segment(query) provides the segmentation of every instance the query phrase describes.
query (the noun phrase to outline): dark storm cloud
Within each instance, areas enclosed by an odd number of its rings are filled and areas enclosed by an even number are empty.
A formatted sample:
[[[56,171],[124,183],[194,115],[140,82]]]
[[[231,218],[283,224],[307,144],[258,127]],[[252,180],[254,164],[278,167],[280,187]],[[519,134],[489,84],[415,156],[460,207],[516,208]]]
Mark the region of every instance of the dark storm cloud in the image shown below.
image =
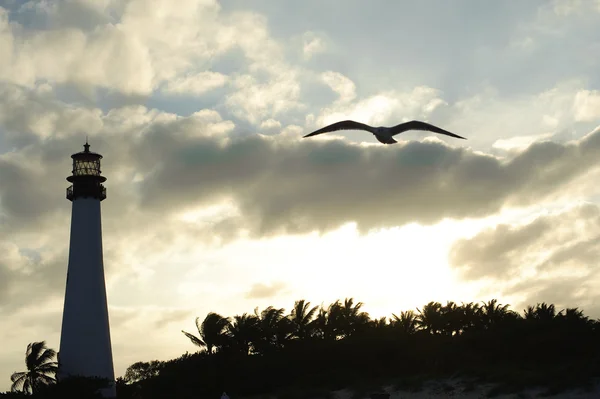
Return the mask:
[[[36,141],[17,147],[20,151],[0,157],[0,194],[3,216],[12,232],[34,228],[41,229],[59,217],[67,220],[69,207],[63,195],[68,183],[63,179],[70,173],[70,154],[79,151],[80,127],[91,126],[93,148],[105,156],[103,167],[111,200],[104,203],[108,226],[126,235],[141,223],[162,224],[173,214],[204,205],[212,205],[224,198],[231,199],[241,213],[212,223],[210,233],[233,238],[237,229],[248,229],[253,236],[330,230],[354,220],[361,230],[397,226],[412,222],[435,223],[444,218],[475,218],[493,214],[505,206],[524,206],[537,203],[550,196],[560,195],[566,186],[600,163],[600,130],[571,145],[548,142],[536,143],[510,159],[499,159],[468,148],[469,141],[446,141],[454,146],[429,141],[362,147],[342,140],[318,141],[288,134],[266,137],[255,134],[240,138],[215,112],[205,111],[182,119],[133,106],[102,115],[95,109],[65,107],[52,100],[44,118],[55,122],[46,128],[61,134],[42,140],[20,109],[40,102],[39,96],[14,95],[22,100],[21,107],[13,106],[17,112],[4,115],[5,125],[15,132],[29,132]],[[138,173],[144,180],[133,181]]]
[[[536,143],[512,159],[502,160],[461,147],[451,147],[438,142],[413,142],[391,146],[361,147],[337,140],[323,142],[308,140],[274,140],[258,136],[224,142],[206,137],[192,139],[179,133],[190,127],[179,121],[160,126],[156,124],[134,148],[134,153],[144,154],[138,158],[138,169],[152,171],[140,185],[142,196],[141,205],[146,209],[184,209],[195,204],[207,204],[225,197],[232,197],[241,210],[240,227],[249,228],[255,235],[274,234],[279,232],[300,233],[333,229],[349,221],[356,221],[361,230],[402,225],[409,222],[434,223],[444,218],[482,217],[496,212],[506,205],[523,206],[538,203],[548,196],[560,194],[565,184],[600,164],[600,129],[574,144]]]

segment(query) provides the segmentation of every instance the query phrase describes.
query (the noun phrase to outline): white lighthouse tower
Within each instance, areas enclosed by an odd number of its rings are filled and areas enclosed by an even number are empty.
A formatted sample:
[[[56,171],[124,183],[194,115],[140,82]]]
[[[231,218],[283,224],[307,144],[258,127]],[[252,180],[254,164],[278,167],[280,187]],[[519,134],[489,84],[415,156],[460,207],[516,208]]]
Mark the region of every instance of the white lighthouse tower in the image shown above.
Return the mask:
[[[102,183],[107,179],[101,175],[100,164],[101,155],[90,151],[87,140],[83,151],[72,155],[73,163],[72,175],[66,179],[73,184],[67,190],[66,196],[72,203],[70,246],[59,354],[58,379],[62,380],[70,376],[97,377],[108,379],[111,383],[110,388],[102,390],[103,397],[116,397],[116,393],[106,293],[103,260],[101,217],[101,201],[106,198],[106,190]]]

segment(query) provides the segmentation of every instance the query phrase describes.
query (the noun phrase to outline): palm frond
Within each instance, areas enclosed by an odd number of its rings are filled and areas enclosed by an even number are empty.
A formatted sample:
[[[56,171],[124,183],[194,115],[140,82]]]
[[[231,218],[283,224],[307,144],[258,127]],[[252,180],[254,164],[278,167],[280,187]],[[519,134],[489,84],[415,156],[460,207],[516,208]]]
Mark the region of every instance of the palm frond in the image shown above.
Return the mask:
[[[35,342],[28,344],[25,361],[28,370],[34,370],[37,365],[39,364],[38,360],[43,353],[46,348],[46,344],[44,340],[39,342]]]
[[[194,345],[204,348],[206,345],[202,340],[192,334],[189,333],[182,330],[182,333],[190,339]]]
[[[48,348],[47,347],[40,355],[37,360],[37,364],[41,365],[52,361],[56,356],[56,351],[52,349]]]
[[[58,369],[58,365],[56,362],[46,363],[36,368],[37,373],[42,373],[46,374],[51,373],[56,373]]]
[[[10,378],[12,382],[14,382],[22,377],[27,375],[27,373],[25,372],[14,372],[11,376]]]
[[[16,372],[11,375],[12,386],[11,384],[11,390],[12,392],[16,392],[23,391],[24,384],[27,379],[27,373],[23,372]]]
[[[50,385],[56,383],[56,379],[52,377],[42,374],[40,376],[39,374],[38,382],[40,382],[45,385]]]
[[[32,381],[31,376],[27,376],[29,377],[25,378],[22,391],[28,393],[33,393],[33,385]]]

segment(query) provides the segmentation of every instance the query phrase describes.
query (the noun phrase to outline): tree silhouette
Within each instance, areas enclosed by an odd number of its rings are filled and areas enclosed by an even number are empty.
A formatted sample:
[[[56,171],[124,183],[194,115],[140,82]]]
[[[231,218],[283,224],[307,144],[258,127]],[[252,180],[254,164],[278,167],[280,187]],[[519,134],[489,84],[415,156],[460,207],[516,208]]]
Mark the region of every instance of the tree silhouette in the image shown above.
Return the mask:
[[[28,371],[20,372],[16,372],[11,375],[12,384],[11,389],[12,392],[22,392],[31,394],[36,392],[41,387],[56,383],[55,376],[58,366],[57,362],[53,360],[57,353],[52,349],[46,347],[45,341],[31,343],[27,346],[25,362]]]
[[[133,383],[148,379],[159,375],[160,371],[163,366],[163,362],[156,360],[149,362],[137,362],[133,364],[127,369],[125,374],[123,378],[124,382],[129,383]]]
[[[274,350],[282,348],[289,339],[292,333],[292,324],[285,314],[285,309],[281,308],[279,309],[269,306],[258,314],[258,308],[255,309],[255,315],[257,319],[258,335],[253,345],[256,352],[264,354]]]
[[[334,341],[338,339],[340,327],[340,320],[341,316],[339,300],[329,305],[327,309],[322,305],[320,306],[314,323],[315,329],[315,336],[328,341]]]
[[[482,310],[480,306],[475,303],[472,302],[468,303],[463,303],[460,308],[462,313],[460,314],[462,327],[462,332],[465,332],[482,329],[484,324],[482,314]]]
[[[409,335],[415,334],[419,327],[419,323],[417,319],[417,316],[413,310],[409,310],[407,311],[402,311],[399,316],[393,313],[393,320],[391,326],[401,332],[402,334]]]
[[[433,334],[438,334],[443,332],[445,328],[445,323],[444,318],[442,314],[442,305],[438,302],[430,302],[424,306],[423,305],[423,310],[417,309],[418,312],[417,321],[418,326],[428,333]]]
[[[508,309],[509,305],[500,305],[496,299],[493,299],[487,302],[484,302],[480,309],[481,309],[481,318],[483,325],[484,329],[489,329],[505,320],[509,312]]]
[[[350,337],[357,332],[364,329],[369,323],[369,317],[368,313],[360,311],[360,310],[364,303],[360,302],[354,304],[354,298],[346,298],[343,304],[336,302],[336,312],[338,315],[337,324],[338,322],[338,330],[342,338]]]
[[[388,318],[384,316],[383,316],[378,319],[368,321],[368,322],[373,329],[382,331],[386,329],[390,326],[388,322]]]
[[[201,348],[205,348],[209,354],[213,354],[213,348],[220,346],[223,342],[223,338],[226,330],[229,323],[229,319],[211,311],[200,325],[198,317],[195,321],[199,334],[199,338],[189,333],[182,330],[182,333],[190,339],[192,343]]]
[[[245,314],[234,316],[232,322],[227,325],[226,332],[225,346],[226,348],[246,355],[249,354],[254,344],[260,336],[259,319],[255,315]]]
[[[554,304],[541,303],[537,305],[535,311],[536,319],[547,322],[554,320],[557,314]]]
[[[545,386],[557,391],[586,384],[600,373],[600,321],[589,319],[579,308],[569,308],[558,311],[553,304],[539,303],[518,314],[495,299],[478,303],[430,302],[415,311],[405,310],[388,317],[372,319],[363,310],[363,304],[350,298],[312,307],[306,300],[296,300],[289,315],[284,309],[271,306],[228,318],[210,312],[202,324],[197,324],[200,336],[189,340],[207,350],[164,362],[133,364],[117,386],[119,399],[134,398],[134,394],[147,399],[167,397],[189,398],[198,397],[218,397],[224,390],[233,396],[260,397],[278,392],[288,397],[323,397],[325,392],[307,391],[308,386],[328,392],[347,387],[387,383],[401,376],[404,380],[448,377],[459,373],[489,382],[500,383],[512,392],[531,386]]]
[[[293,329],[292,336],[293,337],[299,340],[305,340],[311,336],[314,328],[314,323],[313,319],[316,312],[317,312],[318,306],[310,307],[310,303],[303,299],[295,302],[294,306],[289,317]]]

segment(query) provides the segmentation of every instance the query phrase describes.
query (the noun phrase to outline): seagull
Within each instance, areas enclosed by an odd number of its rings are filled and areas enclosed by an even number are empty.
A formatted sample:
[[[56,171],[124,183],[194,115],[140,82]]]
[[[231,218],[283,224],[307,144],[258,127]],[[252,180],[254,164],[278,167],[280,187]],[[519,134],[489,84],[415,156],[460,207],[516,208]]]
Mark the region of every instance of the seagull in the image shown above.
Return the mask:
[[[364,130],[372,133],[378,141],[384,144],[393,144],[398,142],[392,138],[393,136],[409,130],[413,130],[428,131],[446,135],[461,139],[465,139],[467,138],[455,134],[430,124],[420,121],[415,120],[399,124],[392,127],[375,127],[351,120],[345,120],[327,126],[302,137],[305,138],[329,132],[340,130]]]

